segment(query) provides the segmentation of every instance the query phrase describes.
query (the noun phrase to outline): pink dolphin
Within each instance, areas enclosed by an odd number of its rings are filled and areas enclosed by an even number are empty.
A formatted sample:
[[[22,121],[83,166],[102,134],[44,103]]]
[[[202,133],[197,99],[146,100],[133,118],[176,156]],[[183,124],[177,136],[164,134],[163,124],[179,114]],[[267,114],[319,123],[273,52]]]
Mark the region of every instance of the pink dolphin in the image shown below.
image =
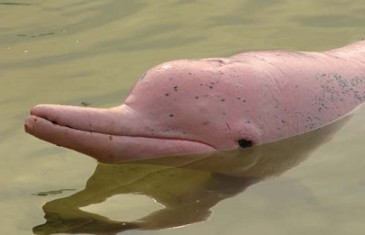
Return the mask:
[[[46,141],[87,154],[103,162],[116,162],[130,159],[143,158],[186,153],[199,153],[248,147],[278,140],[310,131],[341,118],[365,101],[365,40],[342,48],[322,52],[295,52],[277,51],[247,52],[227,58],[211,58],[195,60],[179,60],[161,64],[148,71],[136,84],[122,105],[107,109],[102,109],[56,105],[38,105],[32,108],[30,116],[25,121],[25,131]]]

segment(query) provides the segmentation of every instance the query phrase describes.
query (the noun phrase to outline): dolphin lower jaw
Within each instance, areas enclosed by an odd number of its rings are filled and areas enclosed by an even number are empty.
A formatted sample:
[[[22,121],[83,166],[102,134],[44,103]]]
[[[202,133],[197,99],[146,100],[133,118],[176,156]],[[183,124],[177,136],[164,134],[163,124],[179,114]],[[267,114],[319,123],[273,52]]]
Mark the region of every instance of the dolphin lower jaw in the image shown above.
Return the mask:
[[[155,136],[142,136],[120,135],[110,134],[91,131],[80,130],[67,125],[61,125],[45,118],[34,115],[30,115],[26,120],[25,125],[25,131],[30,134],[38,138],[66,148],[69,148],[90,156],[101,162],[115,162],[141,158],[154,157],[167,155],[197,153],[204,153],[216,151],[216,149],[208,144],[193,140],[175,138],[177,139]]]

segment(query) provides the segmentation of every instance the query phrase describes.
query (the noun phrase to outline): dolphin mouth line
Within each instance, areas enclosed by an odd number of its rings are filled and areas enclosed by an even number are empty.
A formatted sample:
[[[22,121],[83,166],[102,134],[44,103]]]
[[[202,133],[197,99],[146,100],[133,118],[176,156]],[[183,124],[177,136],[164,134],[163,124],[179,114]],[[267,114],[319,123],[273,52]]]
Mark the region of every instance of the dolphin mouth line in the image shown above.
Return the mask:
[[[79,129],[73,127],[69,125],[64,125],[60,124],[56,121],[47,119],[46,117],[40,116],[34,114],[30,114],[28,118],[28,119],[32,119],[34,120],[34,124],[31,128],[29,125],[25,124],[25,128],[26,132],[31,133],[32,133],[32,129],[34,129],[36,125],[37,120],[41,120],[48,123],[48,124],[53,126],[54,128],[59,129],[59,128],[68,130],[72,132],[85,133],[89,133],[90,135],[95,134],[107,137],[110,139],[115,138],[122,137],[139,138],[150,139],[168,141],[180,141],[189,142],[197,144],[207,146],[205,147],[210,148],[213,150],[218,150],[213,146],[211,145],[201,141],[190,139],[179,138],[169,137],[156,136],[130,135],[119,135],[102,132],[95,131],[91,130],[87,130]]]

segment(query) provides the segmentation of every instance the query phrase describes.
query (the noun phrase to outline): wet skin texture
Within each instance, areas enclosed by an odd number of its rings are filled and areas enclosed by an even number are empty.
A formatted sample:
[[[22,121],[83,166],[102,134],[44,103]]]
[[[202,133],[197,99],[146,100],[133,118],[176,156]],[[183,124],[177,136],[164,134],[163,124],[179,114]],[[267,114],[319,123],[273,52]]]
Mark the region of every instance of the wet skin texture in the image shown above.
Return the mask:
[[[249,147],[301,134],[318,128],[345,116],[365,100],[365,41],[361,41],[345,47],[323,52],[297,52],[275,51],[247,52],[227,58],[212,58],[193,60],[179,60],[163,63],[146,72],[135,85],[122,105],[107,109],[101,109],[55,105],[38,105],[32,108],[30,116],[25,120],[25,130],[32,135],[55,144],[72,149],[91,156],[102,162],[116,162],[131,159],[146,158],[167,155],[209,152]]]

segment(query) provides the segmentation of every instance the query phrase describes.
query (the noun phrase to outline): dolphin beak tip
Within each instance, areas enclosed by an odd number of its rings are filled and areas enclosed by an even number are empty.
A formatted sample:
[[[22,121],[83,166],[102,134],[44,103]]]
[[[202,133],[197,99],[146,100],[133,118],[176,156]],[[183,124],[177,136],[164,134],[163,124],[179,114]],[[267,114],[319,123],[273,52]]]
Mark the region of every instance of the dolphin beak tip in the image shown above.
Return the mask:
[[[42,113],[43,110],[48,106],[50,105],[40,104],[39,104],[34,106],[33,106],[30,111],[30,115],[34,115],[38,116],[38,114]]]
[[[34,131],[35,125],[38,119],[38,117],[42,116],[42,114],[44,110],[45,105],[41,104],[40,105],[36,105],[31,108],[28,117],[25,119],[24,124],[24,128],[25,132],[30,134],[34,133]]]
[[[24,125],[24,129],[26,133],[32,134],[34,131],[35,125],[37,121],[38,118],[37,117],[33,115],[29,115],[25,120]]]
[[[26,133],[30,133],[33,128],[33,124],[34,120],[30,120],[32,119],[31,116],[28,116],[25,121],[24,124],[24,129]]]

